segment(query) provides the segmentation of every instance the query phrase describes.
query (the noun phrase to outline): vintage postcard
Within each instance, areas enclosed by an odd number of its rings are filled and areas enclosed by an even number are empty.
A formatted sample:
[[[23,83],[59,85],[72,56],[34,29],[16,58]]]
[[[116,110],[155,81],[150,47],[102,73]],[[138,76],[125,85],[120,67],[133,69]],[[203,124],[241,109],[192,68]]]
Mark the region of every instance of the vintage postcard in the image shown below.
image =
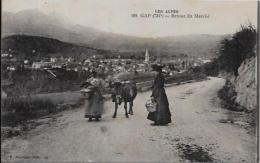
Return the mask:
[[[2,0],[1,24],[1,162],[250,162],[255,163],[259,161],[258,148],[259,119],[258,86],[259,28],[259,2],[254,0],[101,0]]]

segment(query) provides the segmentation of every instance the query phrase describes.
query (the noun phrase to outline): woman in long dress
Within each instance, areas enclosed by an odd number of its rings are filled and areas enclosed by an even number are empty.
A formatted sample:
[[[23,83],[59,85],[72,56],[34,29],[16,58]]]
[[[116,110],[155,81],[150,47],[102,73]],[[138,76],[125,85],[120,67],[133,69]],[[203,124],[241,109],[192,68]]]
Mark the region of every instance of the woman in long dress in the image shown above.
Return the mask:
[[[148,115],[147,119],[148,119],[155,122],[151,125],[166,125],[169,123],[171,123],[171,114],[169,108],[169,104],[167,96],[165,92],[164,85],[165,80],[163,74],[162,75],[162,70],[163,66],[161,65],[157,65],[157,64],[152,66],[153,69],[158,72],[158,73],[154,81],[152,93],[151,97],[152,99],[156,104],[156,111],[154,112],[150,112]]]
[[[104,98],[103,97],[101,91],[104,84],[104,81],[100,78],[98,78],[96,72],[93,72],[93,77],[92,77],[85,82],[89,84],[88,88],[91,89],[90,95],[87,101],[86,102],[85,118],[89,118],[89,121],[92,121],[92,119],[96,119],[94,120],[99,121],[100,118],[102,118]]]

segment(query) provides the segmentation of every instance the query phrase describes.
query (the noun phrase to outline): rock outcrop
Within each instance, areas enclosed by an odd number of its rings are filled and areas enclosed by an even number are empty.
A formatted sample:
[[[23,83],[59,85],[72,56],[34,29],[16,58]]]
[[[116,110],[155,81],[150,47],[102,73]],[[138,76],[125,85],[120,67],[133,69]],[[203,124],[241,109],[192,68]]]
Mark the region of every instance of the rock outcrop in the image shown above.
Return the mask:
[[[257,104],[257,84],[256,63],[256,57],[252,57],[242,62],[238,70],[238,76],[236,76],[230,73],[222,73],[221,76],[227,79],[225,86],[219,91],[219,97],[225,101],[225,108],[226,108],[230,110],[240,111],[244,110],[249,112],[254,111],[256,110]]]
[[[256,61],[256,57],[252,57],[250,58],[245,60],[240,66],[238,70],[238,76],[232,81],[231,82],[233,83],[235,90],[235,91],[237,94],[235,101],[237,103],[244,107],[249,111],[256,109],[257,105],[257,84]]]

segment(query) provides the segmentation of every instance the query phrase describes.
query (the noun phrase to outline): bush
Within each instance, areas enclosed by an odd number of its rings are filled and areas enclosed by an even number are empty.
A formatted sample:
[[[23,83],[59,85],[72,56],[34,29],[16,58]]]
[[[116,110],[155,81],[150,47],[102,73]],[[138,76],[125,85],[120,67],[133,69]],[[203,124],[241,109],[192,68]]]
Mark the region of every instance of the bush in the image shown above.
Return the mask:
[[[24,98],[18,97],[20,98],[10,98],[2,99],[1,108],[1,117],[2,121],[1,122],[3,126],[15,126],[20,123],[27,120],[39,117],[39,116],[46,115],[50,113],[56,112],[56,105],[53,104],[50,100],[46,99],[42,100],[43,99],[33,99],[29,97],[22,97]]]
[[[178,83],[191,80],[196,80],[205,79],[206,77],[205,71],[204,71],[203,67],[201,67],[197,66],[197,67],[192,68],[187,71],[183,73],[177,73],[170,77],[166,78],[166,79],[165,83],[167,84],[174,83]]]
[[[250,24],[246,26],[242,25],[240,31],[234,34],[232,38],[230,39],[224,39],[221,43],[220,55],[218,61],[218,68],[225,70],[228,72],[234,73],[237,77],[238,73],[238,69],[241,63],[246,59],[251,57],[255,55],[256,35],[256,29]]]
[[[242,111],[247,110],[242,106],[240,105],[235,101],[237,94],[235,90],[234,85],[228,80],[226,80],[226,82],[224,86],[218,91],[218,97],[223,100],[221,102],[223,108],[225,108],[229,110],[236,111]]]
[[[86,80],[89,76],[90,75],[86,72],[87,73],[81,73],[73,71],[68,71],[61,69],[53,70],[53,71],[57,76],[55,77],[51,75],[51,74],[44,70],[29,70],[25,69],[20,71],[19,70],[13,71],[11,75],[11,79],[14,83],[12,85],[4,86],[3,88],[8,95],[13,96],[28,96],[29,94],[46,93],[55,92],[74,91],[79,89],[79,86],[82,81]]]
[[[207,76],[217,76],[218,74],[219,69],[218,68],[218,64],[217,59],[213,59],[213,61],[208,63],[205,63],[203,66],[205,73]]]

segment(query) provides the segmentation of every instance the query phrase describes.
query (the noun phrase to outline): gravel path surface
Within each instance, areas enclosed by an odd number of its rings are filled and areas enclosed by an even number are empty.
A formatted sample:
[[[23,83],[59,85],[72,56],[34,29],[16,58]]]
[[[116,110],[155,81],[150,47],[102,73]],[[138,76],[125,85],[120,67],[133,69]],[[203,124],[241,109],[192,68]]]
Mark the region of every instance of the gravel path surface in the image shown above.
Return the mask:
[[[57,115],[39,120],[41,123],[36,128],[21,136],[16,137],[3,141],[1,145],[2,153],[1,151],[2,161],[24,161],[28,162],[43,161],[76,161],[85,162],[89,161],[98,162],[164,162],[197,161],[251,162],[255,162],[256,158],[256,137],[240,126],[229,123],[220,123],[219,120],[227,117],[226,111],[220,107],[216,92],[224,85],[225,81],[219,78],[211,78],[209,80],[166,88],[172,114],[172,123],[167,126],[150,126],[152,122],[146,119],[148,113],[144,106],[146,101],[152,92],[139,93],[134,103],[134,113],[129,119],[125,118],[123,106],[118,109],[118,115],[116,119],[112,118],[114,106],[109,100],[105,104],[105,112],[100,122],[89,122],[83,118],[84,112],[84,107],[73,110],[65,111]]]

